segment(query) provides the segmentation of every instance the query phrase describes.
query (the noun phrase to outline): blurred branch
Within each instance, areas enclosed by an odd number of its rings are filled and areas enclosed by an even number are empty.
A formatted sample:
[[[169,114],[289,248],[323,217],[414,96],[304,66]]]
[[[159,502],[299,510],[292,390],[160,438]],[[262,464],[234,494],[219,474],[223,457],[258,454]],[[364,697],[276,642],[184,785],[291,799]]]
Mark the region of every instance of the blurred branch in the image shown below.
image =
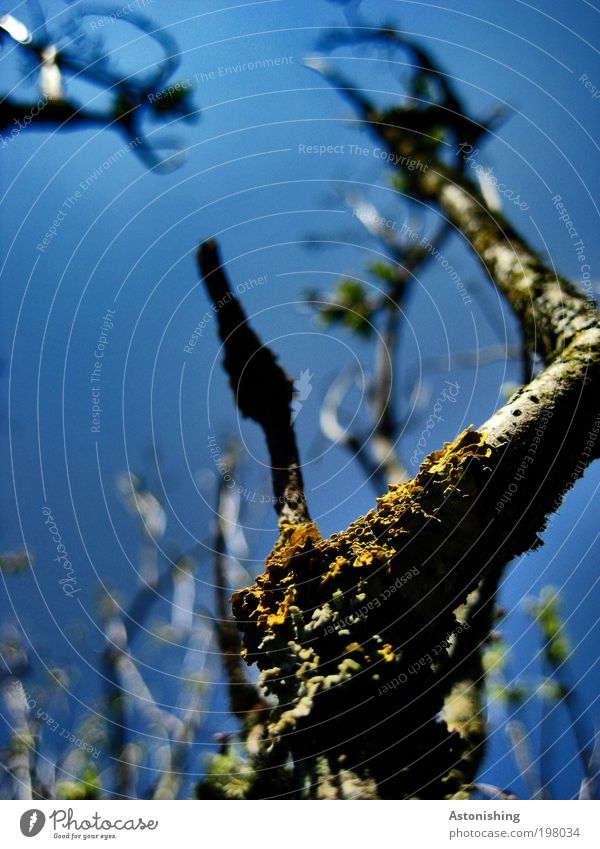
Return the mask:
[[[397,168],[407,182],[407,189],[416,197],[440,207],[451,224],[464,235],[497,288],[504,296],[521,323],[530,355],[540,354],[550,364],[580,334],[597,326],[597,317],[593,303],[570,283],[543,264],[537,254],[516,232],[508,220],[498,213],[492,214],[483,198],[480,187],[462,173],[461,163],[472,140],[462,141],[454,151],[454,165],[447,165],[441,157],[448,144],[430,133],[426,126],[416,127],[406,118],[410,110],[401,108],[381,112],[352,84],[324,62],[311,65],[351,100],[362,119],[396,157]],[[457,124],[449,119],[442,126],[456,130]],[[411,169],[403,167],[409,160],[420,165]]]
[[[597,728],[590,758],[585,774],[580,786],[579,800],[590,800],[598,798],[597,786],[600,776],[600,729]]]
[[[505,362],[509,360],[518,360],[521,354],[521,348],[517,346],[496,345],[473,351],[461,351],[438,357],[424,357],[419,364],[408,371],[410,379],[409,384],[412,392],[422,379],[422,371],[430,372],[437,371],[450,373],[458,369],[476,369],[499,362]]]
[[[119,662],[126,648],[127,637],[124,623],[117,618],[113,618],[105,626],[106,645],[102,657],[103,676],[106,684],[106,697],[107,721],[109,725],[108,746],[113,763],[114,779],[114,793],[119,798],[128,798],[132,777],[126,755],[126,735],[125,696],[119,678]]]
[[[474,783],[476,784],[466,785],[464,789],[468,792],[473,792],[483,796],[486,799],[496,799],[506,801],[510,801],[517,800],[518,797],[506,790],[503,790],[486,783]]]
[[[339,374],[331,384],[325,395],[320,412],[320,423],[323,434],[333,443],[345,447],[361,466],[365,475],[375,488],[377,492],[383,491],[388,483],[381,465],[369,458],[367,440],[363,440],[342,426],[339,420],[339,409],[353,381],[352,372],[344,371]]]
[[[399,393],[394,377],[403,313],[403,306],[416,273],[420,267],[426,264],[447,235],[448,227],[444,224],[431,240],[404,245],[398,235],[384,223],[385,219],[373,205],[360,196],[348,193],[342,196],[357,219],[370,235],[382,242],[392,259],[391,266],[371,268],[373,272],[384,280],[384,292],[378,302],[365,307],[364,312],[369,314],[370,323],[380,313],[383,326],[376,335],[376,347],[374,368],[369,387],[372,424],[364,440],[344,430],[338,422],[338,409],[344,398],[346,381],[342,376],[333,383],[323,403],[321,426],[325,434],[349,450],[361,465],[371,483],[381,492],[388,484],[404,482],[410,476],[398,455],[397,436],[402,424],[396,412],[396,399]],[[344,305],[325,302],[324,314],[332,309],[342,309]],[[348,309],[358,307],[354,301]]]
[[[12,798],[20,800],[31,800],[33,796],[33,779],[36,744],[36,736],[29,718],[29,708],[25,689],[17,678],[10,678],[5,681],[2,694],[7,705],[10,720],[11,734],[6,747],[2,754],[2,766],[12,781]]]
[[[250,683],[247,676],[245,663],[242,658],[242,648],[240,631],[238,625],[232,618],[230,601],[227,592],[226,559],[228,555],[226,545],[225,517],[231,513],[228,503],[232,496],[221,476],[218,487],[217,506],[213,547],[214,553],[215,593],[217,617],[215,623],[217,638],[228,686],[230,712],[242,722],[245,738],[268,706],[255,685]],[[232,457],[225,457],[224,462],[229,473],[233,476],[234,469]]]
[[[161,89],[180,61],[176,43],[169,33],[154,28],[152,22],[140,14],[119,15],[160,46],[163,56],[151,77],[139,83],[130,76],[126,79],[108,69],[99,45],[95,46],[96,55],[91,59],[77,43],[74,51],[68,47],[59,49],[51,42],[44,26],[37,27],[44,40],[37,41],[22,23],[11,15],[0,16],[0,41],[9,40],[26,56],[33,59],[39,67],[39,87],[43,98],[34,103],[23,102],[6,96],[0,103],[0,134],[4,134],[3,145],[17,136],[21,130],[31,125],[45,128],[54,127],[60,130],[97,126],[117,130],[125,135],[135,153],[150,166],[166,169],[177,167],[180,154],[177,145],[168,140],[151,143],[147,138],[143,128],[144,117],[149,114],[159,117],[180,117],[186,119],[193,117],[189,102],[189,87],[184,84],[173,85],[166,90]],[[104,111],[89,110],[64,96],[64,72],[69,72],[75,80],[81,79],[103,88],[111,97],[110,106]],[[95,13],[89,10],[81,13],[81,19]],[[166,156],[159,155],[159,150],[171,150]]]
[[[532,800],[537,800],[547,798],[545,791],[531,754],[528,743],[528,737],[526,729],[520,722],[514,720],[507,723],[506,731],[511,744],[514,756],[522,778],[527,787]]]
[[[529,603],[529,613],[540,628],[542,636],[542,656],[543,664],[557,685],[557,704],[564,704],[570,720],[570,727],[575,738],[579,761],[583,771],[587,794],[593,798],[597,797],[597,753],[594,739],[590,742],[583,721],[584,712],[578,702],[577,689],[569,682],[570,676],[569,669],[570,645],[566,635],[565,626],[560,612],[558,591],[548,586],[542,592],[540,599]]]

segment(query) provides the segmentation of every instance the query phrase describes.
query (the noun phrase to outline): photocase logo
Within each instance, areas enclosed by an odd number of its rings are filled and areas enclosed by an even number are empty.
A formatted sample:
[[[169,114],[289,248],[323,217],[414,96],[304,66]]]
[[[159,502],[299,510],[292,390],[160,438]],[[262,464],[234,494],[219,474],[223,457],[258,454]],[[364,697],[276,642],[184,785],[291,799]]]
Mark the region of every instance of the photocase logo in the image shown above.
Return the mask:
[[[27,837],[32,837],[38,835],[44,827],[46,818],[43,812],[38,809],[30,809],[22,814],[20,821],[20,828],[23,835]]]
[[[308,369],[301,371],[299,379],[294,382],[294,397],[291,404],[292,411],[291,416],[291,422],[293,424],[303,406],[303,404],[308,398],[312,390],[311,380],[313,376]]]

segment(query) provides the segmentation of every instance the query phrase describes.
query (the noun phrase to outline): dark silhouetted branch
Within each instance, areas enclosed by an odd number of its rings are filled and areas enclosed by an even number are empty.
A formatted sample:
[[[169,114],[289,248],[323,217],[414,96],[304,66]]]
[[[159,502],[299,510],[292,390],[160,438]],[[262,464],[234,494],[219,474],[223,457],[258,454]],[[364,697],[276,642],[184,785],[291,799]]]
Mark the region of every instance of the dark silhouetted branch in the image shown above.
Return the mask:
[[[278,364],[275,356],[261,341],[249,325],[244,310],[230,287],[222,266],[216,242],[210,241],[202,244],[198,253],[199,267],[217,314],[220,338],[223,342],[225,353],[224,364],[237,405],[243,416],[253,419],[264,431],[270,455],[275,506],[281,521],[292,524],[310,521],[305,497],[299,457],[294,430],[291,419],[291,405],[293,394],[293,383]]]

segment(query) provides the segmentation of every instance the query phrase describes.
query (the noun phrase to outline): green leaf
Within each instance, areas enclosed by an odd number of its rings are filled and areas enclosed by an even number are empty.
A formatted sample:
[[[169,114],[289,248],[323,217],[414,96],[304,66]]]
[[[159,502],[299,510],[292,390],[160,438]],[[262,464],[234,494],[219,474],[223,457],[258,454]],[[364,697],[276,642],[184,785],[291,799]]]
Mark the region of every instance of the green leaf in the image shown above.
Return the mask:
[[[386,282],[393,283],[396,281],[397,273],[396,268],[388,263],[380,262],[374,262],[368,265],[369,270],[373,275]]]

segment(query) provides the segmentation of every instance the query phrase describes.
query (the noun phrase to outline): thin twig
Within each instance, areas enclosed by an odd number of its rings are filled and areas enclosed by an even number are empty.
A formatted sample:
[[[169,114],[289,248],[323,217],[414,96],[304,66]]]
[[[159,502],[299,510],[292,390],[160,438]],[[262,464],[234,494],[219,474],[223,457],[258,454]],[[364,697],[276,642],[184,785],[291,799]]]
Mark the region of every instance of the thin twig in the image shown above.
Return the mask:
[[[372,484],[378,494],[385,490],[387,483],[383,468],[373,461],[369,455],[367,442],[343,427],[339,420],[339,409],[352,382],[352,377],[349,371],[339,373],[327,391],[323,400],[320,413],[320,423],[322,432],[332,443],[343,446],[360,465],[367,478]]]

